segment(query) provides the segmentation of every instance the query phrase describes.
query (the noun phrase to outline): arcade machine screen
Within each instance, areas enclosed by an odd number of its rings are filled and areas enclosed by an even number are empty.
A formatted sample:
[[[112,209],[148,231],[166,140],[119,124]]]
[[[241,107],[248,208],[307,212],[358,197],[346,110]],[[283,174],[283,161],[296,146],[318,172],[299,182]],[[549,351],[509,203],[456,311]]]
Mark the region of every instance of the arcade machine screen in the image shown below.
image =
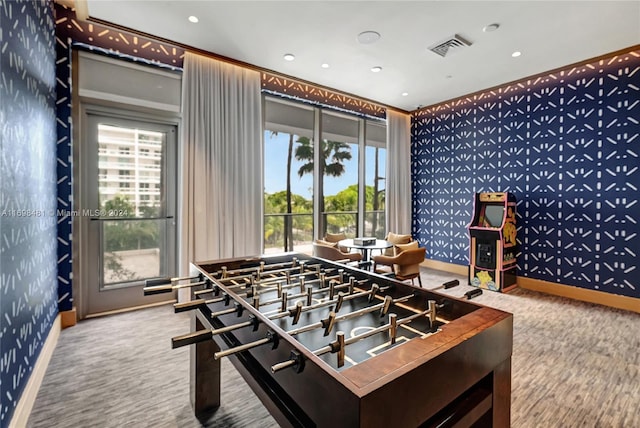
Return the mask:
[[[486,205],[484,213],[484,227],[498,228],[502,226],[504,215],[504,206],[500,205]]]

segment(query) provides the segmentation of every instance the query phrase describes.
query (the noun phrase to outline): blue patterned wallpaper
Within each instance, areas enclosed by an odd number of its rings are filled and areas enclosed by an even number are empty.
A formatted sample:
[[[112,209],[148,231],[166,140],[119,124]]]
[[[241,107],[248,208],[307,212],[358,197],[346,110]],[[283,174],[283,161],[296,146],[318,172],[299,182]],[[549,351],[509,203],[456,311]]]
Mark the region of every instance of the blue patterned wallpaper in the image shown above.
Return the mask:
[[[1,0],[0,13],[0,75],[0,139],[0,343],[0,426],[8,426],[17,404],[57,313],[56,200],[56,129],[54,26],[52,5],[49,1],[15,0]]]
[[[413,232],[417,239],[427,246],[427,258],[460,265],[469,265],[469,240],[466,228],[472,215],[474,193],[484,191],[511,191],[518,199],[518,238],[521,248],[518,261],[519,275],[551,282],[639,298],[640,290],[638,255],[640,251],[640,170],[640,49],[494,89],[414,112],[412,127]]]
[[[72,150],[72,114],[71,107],[72,103],[71,52],[70,39],[56,32],[56,70],[57,142],[57,175],[58,243],[57,253],[58,259],[58,297],[59,311],[67,311],[73,309],[72,270],[72,217],[68,214],[74,209],[72,181],[73,175]],[[60,7],[55,7],[57,28],[59,24],[58,13]]]

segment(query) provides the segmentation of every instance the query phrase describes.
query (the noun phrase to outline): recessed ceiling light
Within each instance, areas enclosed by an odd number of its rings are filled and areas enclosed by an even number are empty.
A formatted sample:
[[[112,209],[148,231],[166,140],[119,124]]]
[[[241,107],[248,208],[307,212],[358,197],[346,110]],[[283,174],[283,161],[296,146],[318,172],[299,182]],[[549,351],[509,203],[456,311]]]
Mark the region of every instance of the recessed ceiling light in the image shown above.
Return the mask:
[[[483,32],[491,32],[496,30],[499,28],[499,24],[495,23],[488,25],[483,28]]]
[[[404,98],[404,96],[408,96],[409,95],[408,92],[404,92],[401,94]]]
[[[328,63],[325,63],[321,64],[321,67],[326,69],[327,68],[331,67],[330,66]]]
[[[287,61],[292,61],[296,58],[295,57],[293,54],[288,54],[290,53],[286,54],[282,57]]]
[[[379,40],[381,36],[378,32],[372,31],[365,31],[357,35],[357,41],[362,44],[370,44],[374,43]]]
[[[521,56],[521,52],[520,51],[516,51],[514,52],[513,52],[511,56],[515,58],[516,57],[517,57]]]
[[[375,73],[377,73],[381,71],[382,71],[382,67],[380,66],[375,66],[371,68],[371,71]]]
[[[192,15],[193,16],[189,16],[188,19],[191,23],[198,23],[199,21],[199,19],[197,17]]]

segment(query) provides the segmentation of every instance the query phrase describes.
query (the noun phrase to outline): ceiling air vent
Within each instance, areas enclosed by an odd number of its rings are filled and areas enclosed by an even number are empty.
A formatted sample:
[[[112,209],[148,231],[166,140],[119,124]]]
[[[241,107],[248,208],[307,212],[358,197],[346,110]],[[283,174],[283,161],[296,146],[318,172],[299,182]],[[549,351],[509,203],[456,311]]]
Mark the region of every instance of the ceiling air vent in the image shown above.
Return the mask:
[[[466,46],[470,46],[471,43],[460,36],[456,34],[455,35],[441,42],[435,44],[429,47],[428,49],[443,57],[445,57],[449,53],[451,49],[458,49]]]

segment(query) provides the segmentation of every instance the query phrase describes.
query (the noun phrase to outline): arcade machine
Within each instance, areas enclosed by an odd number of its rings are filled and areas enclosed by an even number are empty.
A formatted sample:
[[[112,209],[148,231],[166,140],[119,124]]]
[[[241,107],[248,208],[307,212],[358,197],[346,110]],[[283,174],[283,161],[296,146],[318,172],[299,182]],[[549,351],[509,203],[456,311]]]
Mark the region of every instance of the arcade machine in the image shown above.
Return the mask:
[[[468,227],[470,238],[470,251],[469,284],[481,288],[505,292],[515,287],[517,274],[516,257],[518,250],[516,220],[516,199],[513,194],[506,192],[484,192],[475,194],[473,219]]]

